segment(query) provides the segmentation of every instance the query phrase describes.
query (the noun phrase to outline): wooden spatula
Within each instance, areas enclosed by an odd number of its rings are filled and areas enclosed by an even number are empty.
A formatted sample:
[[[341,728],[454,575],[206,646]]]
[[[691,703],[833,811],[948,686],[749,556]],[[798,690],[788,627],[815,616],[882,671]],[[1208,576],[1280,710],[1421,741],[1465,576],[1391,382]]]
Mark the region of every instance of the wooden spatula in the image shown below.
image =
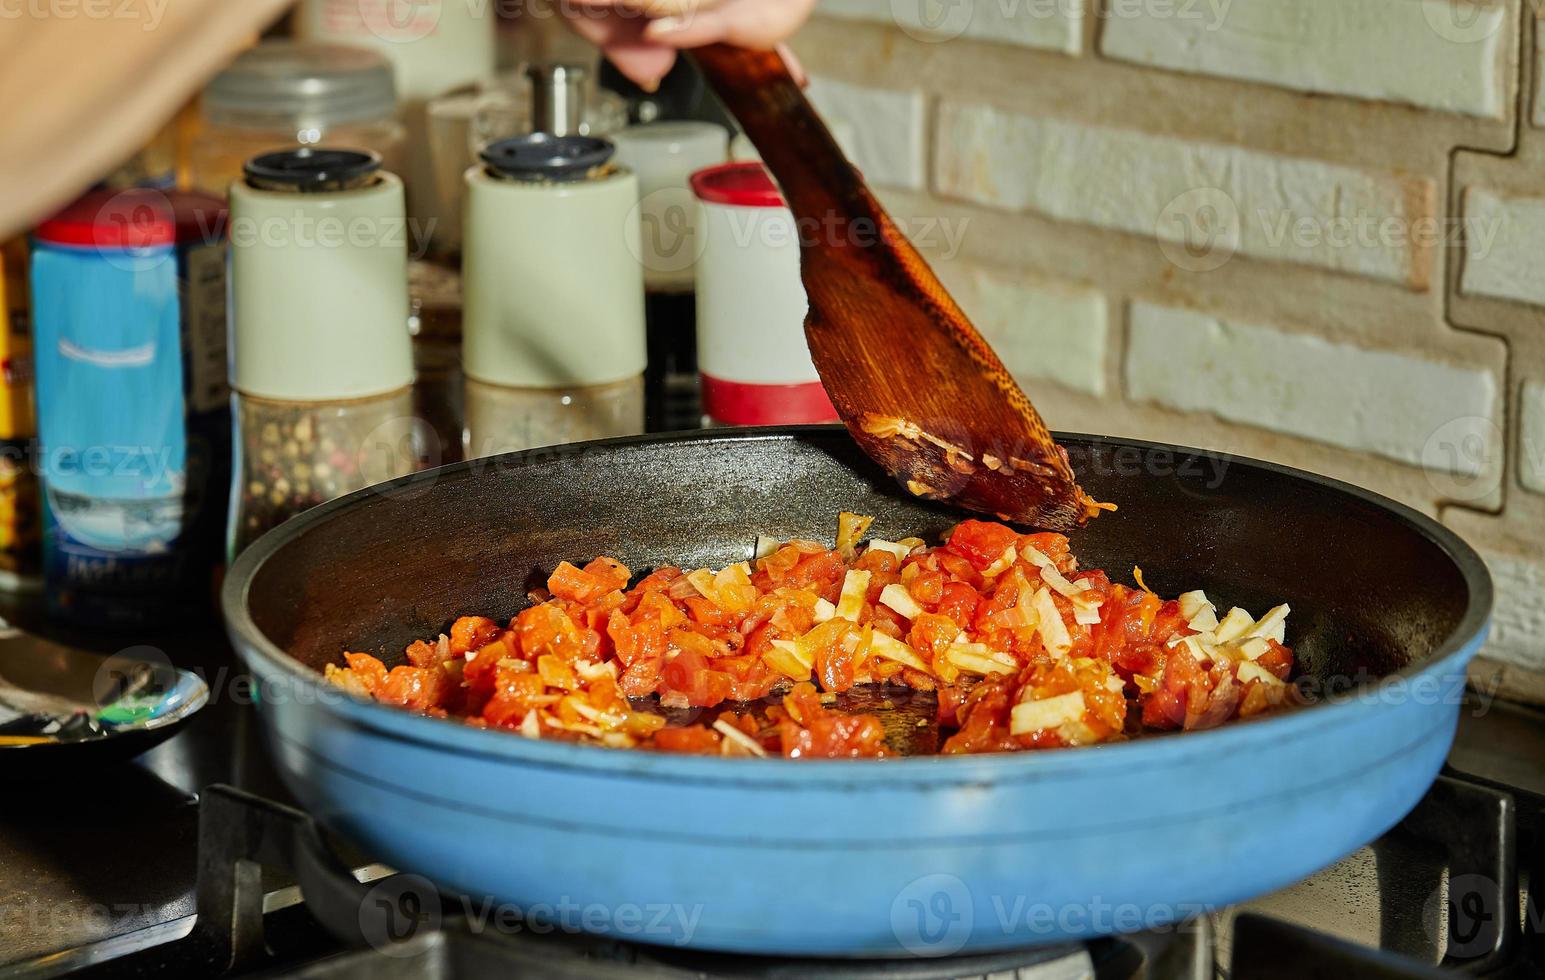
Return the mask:
[[[720,98],[741,124],[781,188],[801,234],[802,278],[810,302],[805,334],[818,372],[844,423],[864,450],[912,493],[1026,525],[1063,531],[1081,525],[1104,509],[1079,488],[1065,452],[1053,442],[1039,414],[912,245],[893,223],[831,136],[777,54],[713,44],[694,51],[694,57]]]

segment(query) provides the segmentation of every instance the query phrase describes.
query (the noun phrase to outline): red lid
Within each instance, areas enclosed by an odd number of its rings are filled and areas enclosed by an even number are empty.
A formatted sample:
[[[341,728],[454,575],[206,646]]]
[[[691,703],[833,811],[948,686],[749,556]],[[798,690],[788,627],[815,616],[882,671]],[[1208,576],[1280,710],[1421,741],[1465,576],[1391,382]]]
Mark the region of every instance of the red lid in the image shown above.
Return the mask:
[[[176,240],[180,243],[202,243],[222,240],[228,232],[228,214],[227,203],[223,198],[200,191],[184,191],[175,189],[164,192],[174,214]]]
[[[718,165],[699,170],[691,175],[690,182],[695,195],[702,201],[720,204],[756,207],[784,207],[785,203],[778,189],[762,164],[755,161],[743,161]]]
[[[35,233],[38,240],[57,244],[115,249],[132,249],[171,245],[175,242],[176,231],[175,216],[165,194],[151,189],[134,189],[118,191],[103,189],[89,192],[41,224]]]

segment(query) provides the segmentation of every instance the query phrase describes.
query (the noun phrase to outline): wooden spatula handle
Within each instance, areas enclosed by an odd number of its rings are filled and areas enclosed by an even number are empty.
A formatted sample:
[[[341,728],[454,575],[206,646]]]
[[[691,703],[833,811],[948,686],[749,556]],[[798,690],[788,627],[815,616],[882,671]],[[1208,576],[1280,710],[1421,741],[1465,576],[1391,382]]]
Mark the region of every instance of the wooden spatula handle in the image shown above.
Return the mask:
[[[799,218],[818,219],[823,215],[874,215],[877,220],[878,206],[776,51],[755,51],[717,43],[697,49],[691,53],[710,84],[759,151],[766,166],[778,182],[791,211]]]

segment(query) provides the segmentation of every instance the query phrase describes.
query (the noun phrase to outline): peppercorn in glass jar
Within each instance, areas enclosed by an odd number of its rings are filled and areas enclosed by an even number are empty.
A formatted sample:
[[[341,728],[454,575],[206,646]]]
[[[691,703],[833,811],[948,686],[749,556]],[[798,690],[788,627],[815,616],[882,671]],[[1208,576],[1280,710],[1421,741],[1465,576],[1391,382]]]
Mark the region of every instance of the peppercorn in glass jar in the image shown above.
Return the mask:
[[[231,191],[233,387],[237,457],[229,538],[233,557],[264,532],[312,506],[440,461],[432,429],[414,417],[412,387],[414,376],[409,329],[403,189],[399,178],[380,169],[380,158],[367,152],[302,148],[255,157]]]

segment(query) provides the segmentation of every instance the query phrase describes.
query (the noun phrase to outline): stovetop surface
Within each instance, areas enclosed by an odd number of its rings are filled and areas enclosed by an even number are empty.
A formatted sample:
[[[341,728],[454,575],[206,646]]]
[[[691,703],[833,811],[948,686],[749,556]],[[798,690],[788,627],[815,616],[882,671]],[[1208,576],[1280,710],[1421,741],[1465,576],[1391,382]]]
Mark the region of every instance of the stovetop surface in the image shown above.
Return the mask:
[[[199,789],[221,782],[282,803],[289,799],[265,758],[243,673],[217,627],[210,627],[156,641],[177,664],[200,671],[212,689],[211,701],[187,730],[128,765],[88,775],[59,773],[46,780],[7,787],[0,803],[0,977],[61,975],[94,961],[125,964],[123,953],[177,941],[194,927]],[[1139,936],[1056,950],[1019,951],[971,963],[910,962],[830,964],[714,958],[577,937],[529,937],[516,943],[457,926],[419,938],[384,958],[375,951],[343,952],[308,914],[282,870],[264,869],[263,887],[282,963],[277,974],[326,977],[473,976],[492,963],[505,975],[558,976],[726,976],[931,978],[952,976],[1077,977],[1228,977],[1236,942],[1278,941],[1271,924],[1253,921],[1252,912],[1313,931],[1314,942],[1350,941],[1354,949],[1388,947],[1424,963],[1437,963],[1445,947],[1447,865],[1444,850],[1403,827],[1291,888],[1185,926],[1181,935]],[[1465,786],[1502,788],[1512,797],[1518,823],[1523,885],[1538,862],[1545,800],[1545,712],[1473,695],[1464,710],[1446,773]],[[1531,917],[1524,950],[1501,976],[1545,976],[1537,905],[1517,914]],[[0,617],[27,627],[27,610],[0,604]],[[1290,957],[1278,957],[1284,970],[1299,965]],[[101,967],[95,975],[135,975]],[[92,637],[62,637],[88,646]]]

